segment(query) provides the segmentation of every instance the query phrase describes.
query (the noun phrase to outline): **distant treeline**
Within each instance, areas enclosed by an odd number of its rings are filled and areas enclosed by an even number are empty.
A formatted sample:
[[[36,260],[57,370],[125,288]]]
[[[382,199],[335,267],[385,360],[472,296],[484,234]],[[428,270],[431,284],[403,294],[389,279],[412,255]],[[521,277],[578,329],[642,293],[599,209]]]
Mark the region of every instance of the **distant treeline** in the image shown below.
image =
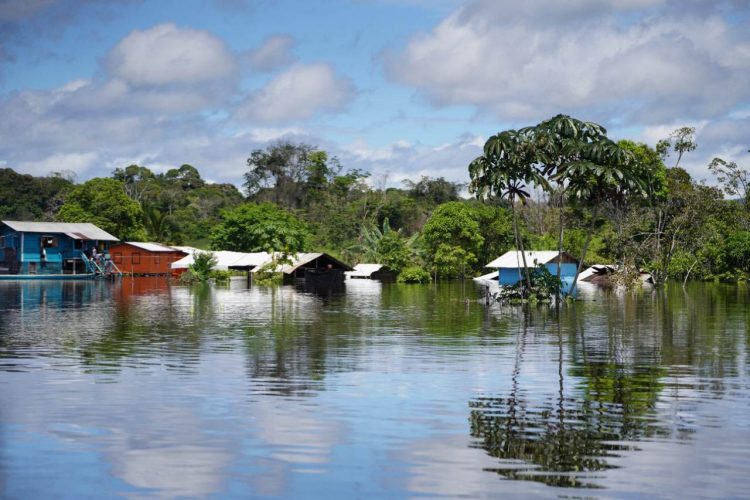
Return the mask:
[[[628,141],[618,143],[647,175],[646,195],[636,198],[605,196],[595,202],[570,194],[573,184],[548,182],[543,195],[519,198],[491,192],[481,201],[460,197],[467,186],[440,178],[425,177],[397,188],[376,185],[365,171],[344,168],[337,159],[310,145],[283,141],[253,152],[247,160],[242,193],[234,184],[207,184],[195,167],[187,164],[160,174],[138,164],[116,169],[110,177],[92,179],[78,185],[61,173],[43,177],[18,174],[10,168],[0,169],[0,218],[14,220],[51,220],[94,223],[124,240],[156,241],[238,251],[326,251],[349,262],[379,262],[411,279],[454,278],[481,274],[485,263],[517,245],[513,224],[513,213],[517,218],[520,242],[527,249],[558,249],[561,233],[563,249],[577,257],[586,252],[586,263],[618,263],[628,268],[655,271],[661,281],[690,277],[698,279],[745,280],[750,276],[750,213],[747,202],[747,172],[736,165],[716,158],[711,166],[723,188],[709,187],[693,180],[678,163],[695,145],[689,128],[681,136],[673,134],[655,149]],[[569,182],[593,183],[584,176]],[[667,168],[664,161],[675,157],[675,165]],[[479,188],[474,174],[472,192]],[[722,189],[732,197],[725,200]]]

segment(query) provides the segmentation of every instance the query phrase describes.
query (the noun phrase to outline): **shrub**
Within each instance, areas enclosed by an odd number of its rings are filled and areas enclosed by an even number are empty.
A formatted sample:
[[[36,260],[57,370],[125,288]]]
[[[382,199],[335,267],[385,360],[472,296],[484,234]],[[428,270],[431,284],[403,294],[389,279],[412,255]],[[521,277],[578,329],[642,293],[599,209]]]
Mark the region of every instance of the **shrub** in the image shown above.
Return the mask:
[[[419,267],[415,266],[411,266],[404,269],[399,275],[397,281],[400,283],[428,283],[431,281],[431,277],[429,273],[425,270]]]

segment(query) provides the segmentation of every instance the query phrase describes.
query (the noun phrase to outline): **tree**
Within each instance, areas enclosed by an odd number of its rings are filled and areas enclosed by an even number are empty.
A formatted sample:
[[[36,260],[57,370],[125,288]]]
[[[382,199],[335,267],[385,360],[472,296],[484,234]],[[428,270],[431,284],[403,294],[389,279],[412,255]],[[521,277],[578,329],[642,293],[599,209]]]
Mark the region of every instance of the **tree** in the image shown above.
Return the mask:
[[[450,182],[442,177],[436,178],[431,178],[423,175],[417,183],[405,179],[404,184],[409,190],[409,195],[418,200],[422,200],[432,204],[437,205],[452,201],[456,201],[460,200],[459,193],[465,186],[465,184]]]
[[[565,198],[575,198],[575,194],[567,189],[571,185],[568,178],[572,169],[584,166],[592,167],[612,164],[617,161],[606,153],[619,154],[618,149],[613,147],[606,135],[606,128],[593,122],[586,122],[561,114],[537,124],[529,130],[534,144],[536,162],[540,165],[541,173],[558,184],[557,195],[559,211],[558,242],[558,251],[561,255],[563,251],[565,221],[564,216]],[[557,267],[557,278],[560,279],[561,266]]]
[[[315,151],[314,147],[304,143],[294,144],[288,141],[281,141],[270,146],[265,150],[258,149],[253,151],[247,161],[250,171],[244,174],[245,181],[243,185],[246,190],[248,197],[268,200],[288,208],[299,208],[303,203],[308,185],[307,181],[312,177],[314,184],[328,173],[321,163],[321,157],[312,155]]]
[[[13,220],[50,220],[61,205],[63,196],[72,188],[73,184],[71,180],[61,173],[55,173],[46,177],[35,177],[25,174],[20,174],[9,168],[1,168],[0,173],[0,219]]]
[[[307,225],[289,212],[271,203],[248,203],[226,211],[222,214],[222,221],[214,230],[211,235],[211,248],[216,249],[245,252],[272,252],[293,253],[302,251],[306,249],[310,235]]]
[[[143,201],[143,197],[149,190],[153,188],[154,181],[156,178],[153,172],[147,168],[133,164],[125,168],[118,168],[113,171],[113,178],[123,183],[125,192],[130,198],[139,203]]]
[[[678,167],[683,155],[696,149],[698,144],[695,141],[695,128],[685,126],[675,130],[665,139],[659,140],[656,146],[656,151],[662,156],[663,161],[672,153],[677,153],[677,158],[674,167]]]
[[[728,162],[720,158],[716,157],[709,163],[709,168],[723,186],[723,190],[727,195],[740,197],[743,203],[745,210],[750,211],[750,173],[745,169],[738,166],[736,162]]]
[[[422,235],[428,261],[436,275],[443,277],[464,277],[477,261],[477,256],[481,251],[484,240],[480,233],[480,229],[476,214],[472,210],[466,203],[458,202],[451,202],[440,205],[436,208],[423,228]]]
[[[119,238],[126,241],[142,241],[146,239],[146,231],[143,225],[143,212],[140,205],[126,195],[122,182],[109,178],[95,178],[73,188],[57,214],[57,220],[65,222],[90,222]]]
[[[512,130],[504,131],[489,138],[484,147],[484,154],[473,161],[469,166],[471,182],[468,190],[481,199],[493,194],[500,198],[508,198],[511,207],[516,247],[521,252],[527,291],[532,287],[523,244],[519,231],[515,203],[517,199],[523,203],[530,197],[527,185],[540,185],[545,188],[549,187],[547,181],[535,167],[536,155],[529,128],[521,131]]]
[[[377,262],[384,265],[389,270],[398,273],[411,264],[412,256],[412,252],[405,238],[397,231],[389,231],[382,236],[377,244]]]

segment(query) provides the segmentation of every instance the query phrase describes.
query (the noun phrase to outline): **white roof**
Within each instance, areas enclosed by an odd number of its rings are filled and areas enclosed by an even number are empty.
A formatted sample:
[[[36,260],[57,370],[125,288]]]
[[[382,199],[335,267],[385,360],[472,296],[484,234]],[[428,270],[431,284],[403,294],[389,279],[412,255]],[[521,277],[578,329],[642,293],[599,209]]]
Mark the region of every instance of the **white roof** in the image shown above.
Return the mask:
[[[582,271],[578,277],[578,281],[583,281],[598,273],[607,269],[614,271],[616,266],[609,264],[601,264],[599,265],[594,265]]]
[[[132,246],[151,252],[173,252],[176,250],[173,248],[159,243],[151,242],[123,242]]]
[[[91,223],[72,223],[50,222],[0,221],[15,231],[23,232],[42,233],[63,233],[74,239],[85,240],[119,241],[119,239],[110,234]]]
[[[504,254],[486,265],[487,268],[519,268],[523,266],[523,259],[520,251],[516,250],[512,250]],[[545,264],[551,261],[557,257],[558,251],[524,251],[527,267],[534,267],[538,264]]]
[[[193,252],[200,251],[205,251],[189,246],[180,246],[170,245],[170,247],[176,250],[183,252],[187,254],[192,254]]]
[[[231,267],[250,267],[259,266],[271,258],[267,252],[247,253],[227,251],[211,251],[218,262],[212,268],[216,270],[227,270]],[[195,251],[171,264],[171,269],[187,269],[194,261],[194,253],[199,252],[208,252],[201,250],[195,250]]]
[[[376,272],[384,266],[381,264],[377,264],[363,263],[355,265],[353,271],[347,271],[345,274],[350,277],[369,277],[375,272]]]
[[[484,282],[497,281],[499,272],[495,271],[478,277],[473,278],[473,281],[482,282]]]

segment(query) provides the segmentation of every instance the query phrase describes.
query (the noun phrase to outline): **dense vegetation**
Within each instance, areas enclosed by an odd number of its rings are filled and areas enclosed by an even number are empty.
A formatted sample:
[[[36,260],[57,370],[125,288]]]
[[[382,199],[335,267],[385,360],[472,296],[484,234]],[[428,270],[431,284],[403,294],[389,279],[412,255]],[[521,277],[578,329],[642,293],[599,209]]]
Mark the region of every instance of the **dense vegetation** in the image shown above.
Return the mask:
[[[679,163],[696,147],[691,128],[680,128],[654,148],[629,141],[612,142],[601,126],[560,115],[528,128],[500,132],[489,139],[482,155],[469,165],[471,200],[461,196],[466,186],[439,178],[423,178],[399,188],[371,185],[368,172],[344,168],[337,159],[312,146],[283,141],[249,154],[242,193],[232,184],[208,184],[195,167],[187,164],[160,174],[138,164],[116,169],[111,176],[76,184],[61,173],[39,178],[0,168],[0,215],[3,219],[91,221],[123,239],[184,243],[206,248],[245,251],[326,251],[348,262],[380,262],[396,272],[408,271],[402,281],[457,278],[481,274],[484,264],[510,248],[562,249],[589,263],[618,263],[634,275],[639,268],[651,272],[659,284],[671,279],[747,280],[750,275],[750,212],[747,169],[716,157],[709,166],[720,187],[711,187],[692,179]]]

